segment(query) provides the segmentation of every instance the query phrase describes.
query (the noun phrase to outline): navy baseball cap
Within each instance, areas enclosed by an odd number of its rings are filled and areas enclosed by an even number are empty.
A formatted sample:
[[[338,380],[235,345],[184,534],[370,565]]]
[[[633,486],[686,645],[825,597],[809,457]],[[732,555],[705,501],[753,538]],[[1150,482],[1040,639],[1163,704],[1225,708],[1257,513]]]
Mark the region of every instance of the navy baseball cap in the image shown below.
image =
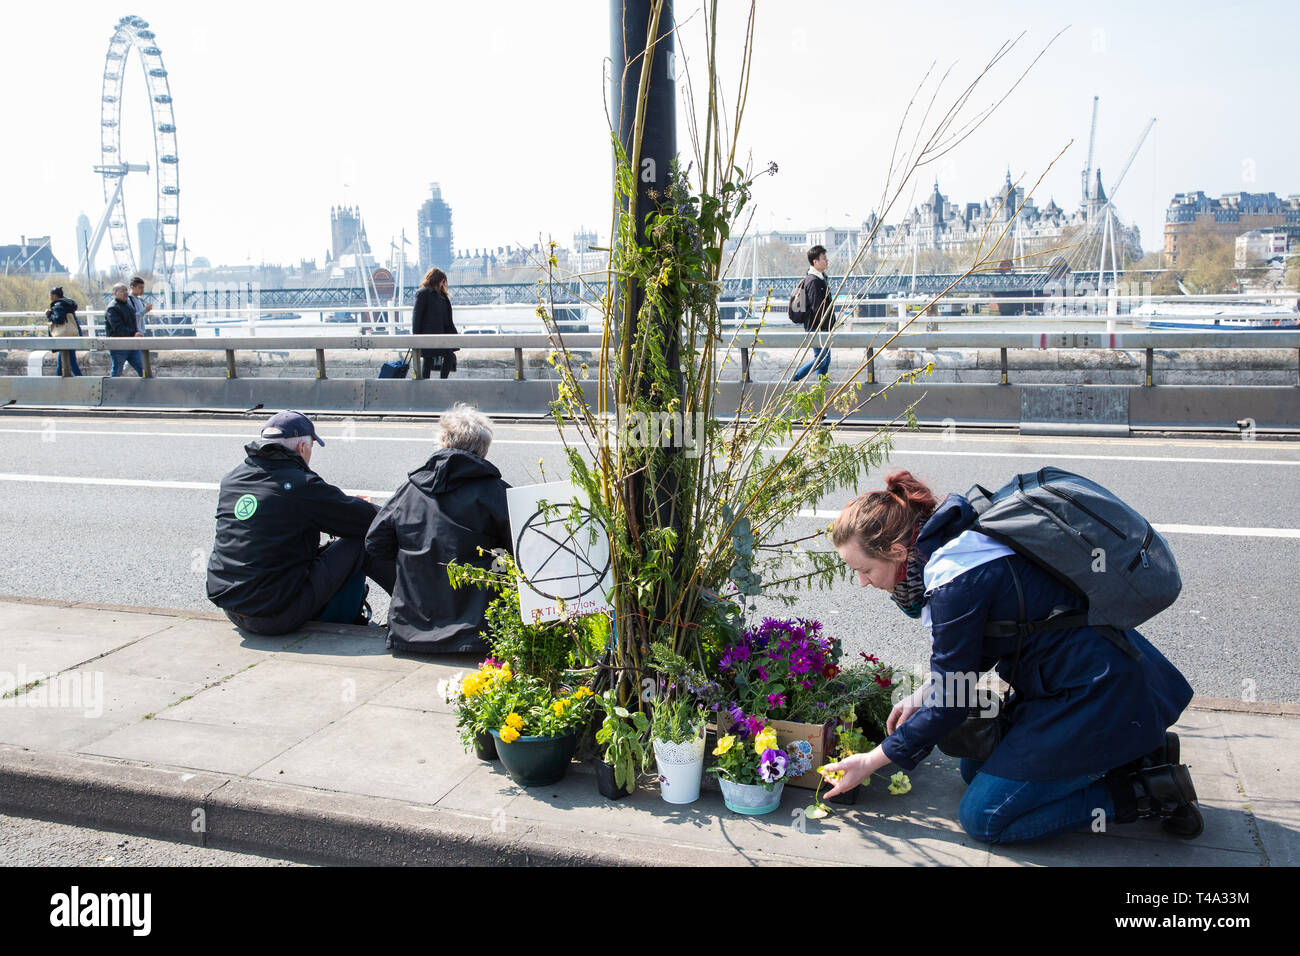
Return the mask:
[[[317,443],[323,446],[324,442],[317,434],[312,423],[306,416],[299,412],[290,410],[286,410],[278,413],[271,417],[261,431],[261,437],[275,439],[282,438],[305,437],[309,436]]]

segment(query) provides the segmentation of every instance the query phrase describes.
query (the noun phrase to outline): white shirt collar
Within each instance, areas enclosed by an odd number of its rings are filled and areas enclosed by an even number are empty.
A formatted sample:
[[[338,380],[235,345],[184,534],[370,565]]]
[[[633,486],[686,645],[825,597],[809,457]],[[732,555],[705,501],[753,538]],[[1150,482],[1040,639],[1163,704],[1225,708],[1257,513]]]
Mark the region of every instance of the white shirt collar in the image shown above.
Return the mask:
[[[825,279],[825,274],[814,267],[810,265],[808,270],[808,274],[811,274],[823,279]]]

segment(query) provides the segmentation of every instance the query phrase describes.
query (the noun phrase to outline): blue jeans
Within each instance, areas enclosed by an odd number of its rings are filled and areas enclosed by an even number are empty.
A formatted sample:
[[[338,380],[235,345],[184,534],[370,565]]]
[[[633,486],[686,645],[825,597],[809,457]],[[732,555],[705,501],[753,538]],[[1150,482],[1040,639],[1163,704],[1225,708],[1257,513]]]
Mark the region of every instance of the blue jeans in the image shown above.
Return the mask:
[[[135,369],[140,377],[144,376],[142,354],[140,350],[110,350],[112,364],[111,377],[118,377],[123,374],[124,366],[128,364]]]
[[[816,367],[818,375],[828,375],[830,364],[830,348],[814,348],[814,358],[798,369],[793,376],[793,381],[800,381]]]
[[[65,353],[69,356],[69,362],[72,375],[79,376],[83,374],[80,368],[77,360],[75,351],[69,350]],[[63,375],[63,361],[64,351],[57,351],[56,375]]]
[[[1090,774],[1067,779],[1044,781],[1023,781],[997,777],[980,771],[981,763],[962,759],[960,773],[969,786],[959,806],[959,822],[971,837],[982,842],[996,844],[1030,841],[1091,826],[1100,808],[1108,825],[1114,820],[1115,808],[1108,789],[1102,781],[1103,773]]]

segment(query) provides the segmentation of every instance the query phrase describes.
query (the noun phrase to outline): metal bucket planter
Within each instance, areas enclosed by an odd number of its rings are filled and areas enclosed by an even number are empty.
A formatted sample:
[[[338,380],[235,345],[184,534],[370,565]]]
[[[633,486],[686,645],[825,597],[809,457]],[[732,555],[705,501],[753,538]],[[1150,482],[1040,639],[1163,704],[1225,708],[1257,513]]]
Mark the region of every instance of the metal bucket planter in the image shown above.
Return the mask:
[[[734,812],[746,815],[761,815],[774,811],[779,807],[786,780],[778,781],[769,792],[762,784],[746,784],[736,783],[720,775],[718,779],[726,807]]]
[[[502,740],[497,729],[490,730],[495,742],[497,753],[512,780],[524,787],[549,785],[558,782],[566,773],[576,747],[577,739],[576,729],[571,729],[555,737],[521,736],[508,743]]]
[[[689,804],[698,799],[703,770],[705,746],[705,738],[701,735],[682,743],[671,743],[655,739],[653,744],[659,776],[662,797],[666,802],[674,804]]]

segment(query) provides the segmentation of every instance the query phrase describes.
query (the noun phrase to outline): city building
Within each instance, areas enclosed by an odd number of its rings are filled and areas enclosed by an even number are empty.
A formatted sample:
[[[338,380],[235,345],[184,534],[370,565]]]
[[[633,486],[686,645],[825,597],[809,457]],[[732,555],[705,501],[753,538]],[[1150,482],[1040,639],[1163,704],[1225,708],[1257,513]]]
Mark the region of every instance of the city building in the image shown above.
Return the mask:
[[[1164,256],[1167,266],[1177,266],[1180,241],[1193,232],[1208,233],[1227,241],[1235,241],[1237,236],[1255,229],[1278,226],[1300,225],[1300,195],[1294,194],[1283,200],[1274,193],[1230,193],[1213,200],[1202,191],[1175,194],[1167,210],[1164,234]]]
[[[1254,229],[1237,236],[1235,242],[1235,269],[1255,268],[1267,265],[1282,265],[1289,256],[1300,254],[1300,225]]]
[[[336,260],[345,255],[363,255],[371,252],[364,225],[358,207],[331,207],[331,259]]]
[[[1008,170],[1002,185],[989,197],[979,202],[955,203],[941,193],[937,179],[930,195],[898,225],[880,225],[870,245],[869,254],[881,258],[927,250],[951,254],[967,253],[976,242],[993,243],[1004,232],[1013,216],[1017,217],[1003,241],[1024,246],[1026,255],[1061,242],[1091,224],[1096,228],[1108,204],[1098,169],[1093,188],[1076,211],[1068,214],[1052,200],[1040,210],[1022,187],[1014,185]],[[1135,226],[1126,226],[1115,216],[1113,223],[1121,260],[1141,258],[1142,253],[1140,230]],[[878,224],[874,210],[862,224],[860,234],[866,238]]]
[[[449,270],[455,257],[453,250],[453,224],[451,207],[442,197],[440,184],[434,183],[430,185],[431,195],[419,208],[417,216],[419,264],[423,271],[436,267]]]
[[[68,269],[53,256],[49,236],[35,237],[22,236],[18,245],[0,245],[0,274],[9,275],[37,275],[68,274]]]
[[[137,268],[143,274],[153,273],[155,265],[155,255],[159,230],[159,223],[157,219],[146,219],[139,220],[137,225],[138,245]]]

